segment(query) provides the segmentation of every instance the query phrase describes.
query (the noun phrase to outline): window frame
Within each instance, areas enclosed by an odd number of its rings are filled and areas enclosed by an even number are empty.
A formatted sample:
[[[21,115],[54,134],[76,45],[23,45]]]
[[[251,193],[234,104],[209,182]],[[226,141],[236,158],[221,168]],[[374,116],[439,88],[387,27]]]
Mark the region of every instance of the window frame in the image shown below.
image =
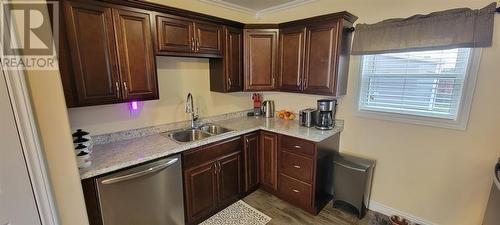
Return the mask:
[[[428,116],[422,116],[406,114],[394,112],[387,112],[372,110],[360,109],[360,99],[362,87],[361,87],[363,79],[363,55],[357,56],[359,64],[357,67],[358,73],[357,89],[355,99],[355,110],[354,114],[355,116],[405,123],[430,126],[444,128],[460,130],[466,130],[467,126],[477,79],[477,75],[479,70],[482,52],[482,48],[472,48],[469,59],[468,67],[464,81],[464,83],[462,96],[456,119],[447,119]]]

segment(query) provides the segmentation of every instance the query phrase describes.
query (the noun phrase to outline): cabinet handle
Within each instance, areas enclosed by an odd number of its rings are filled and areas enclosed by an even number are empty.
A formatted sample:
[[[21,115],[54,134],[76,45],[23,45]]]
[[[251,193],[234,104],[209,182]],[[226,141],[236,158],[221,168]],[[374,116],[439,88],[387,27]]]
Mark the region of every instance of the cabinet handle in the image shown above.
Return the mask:
[[[272,87],[275,87],[275,77],[273,77],[272,80]]]
[[[199,39],[196,39],[196,52],[199,52],[199,46],[200,42],[199,44]]]
[[[302,147],[298,145],[295,145],[294,148],[301,149]]]
[[[296,193],[300,193],[300,191],[295,189],[292,189],[292,191]]]
[[[232,85],[231,78],[228,78],[228,87],[230,88]]]
[[[192,37],[191,42],[191,49],[194,53],[195,49],[195,41],[194,37]]]
[[[119,84],[120,83],[116,82],[115,81],[116,91],[117,98],[120,98],[120,91]]]
[[[298,169],[302,168],[301,167],[297,165],[293,165],[294,168]]]
[[[126,97],[124,98],[128,98],[128,90],[127,83],[125,82],[123,82],[124,88],[124,94]]]

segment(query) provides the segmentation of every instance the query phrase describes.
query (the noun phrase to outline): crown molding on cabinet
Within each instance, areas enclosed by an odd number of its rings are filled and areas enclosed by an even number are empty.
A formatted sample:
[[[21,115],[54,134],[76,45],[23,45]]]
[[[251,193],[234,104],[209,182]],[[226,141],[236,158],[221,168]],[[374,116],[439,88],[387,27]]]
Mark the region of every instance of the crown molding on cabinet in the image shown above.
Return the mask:
[[[285,10],[291,8],[296,7],[316,1],[317,0],[296,0],[289,2],[281,4],[275,6],[260,10],[256,10],[246,7],[232,3],[222,0],[201,0],[199,1],[233,10],[234,10],[248,14],[253,15],[257,18],[258,18],[263,15]]]

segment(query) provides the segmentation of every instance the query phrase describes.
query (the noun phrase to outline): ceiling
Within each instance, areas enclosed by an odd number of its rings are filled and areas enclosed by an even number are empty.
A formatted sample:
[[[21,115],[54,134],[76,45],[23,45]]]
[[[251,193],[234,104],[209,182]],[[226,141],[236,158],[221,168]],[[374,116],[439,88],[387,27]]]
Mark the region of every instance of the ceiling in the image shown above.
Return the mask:
[[[230,9],[235,10],[249,14],[255,15],[257,17],[261,16],[260,15],[274,12],[286,9],[309,3],[316,0],[200,0],[200,1],[211,4]]]

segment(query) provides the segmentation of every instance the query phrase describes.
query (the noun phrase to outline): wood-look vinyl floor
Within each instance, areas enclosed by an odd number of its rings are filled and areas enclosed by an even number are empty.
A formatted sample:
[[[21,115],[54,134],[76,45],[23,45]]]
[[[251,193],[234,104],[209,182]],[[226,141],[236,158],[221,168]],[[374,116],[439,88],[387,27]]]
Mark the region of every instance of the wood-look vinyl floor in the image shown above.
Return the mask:
[[[355,216],[339,210],[332,207],[331,202],[316,216],[310,214],[283,201],[276,197],[261,190],[258,190],[243,199],[243,201],[265,214],[273,219],[266,225],[368,225],[368,221],[369,215],[365,216],[363,220],[358,220]]]

